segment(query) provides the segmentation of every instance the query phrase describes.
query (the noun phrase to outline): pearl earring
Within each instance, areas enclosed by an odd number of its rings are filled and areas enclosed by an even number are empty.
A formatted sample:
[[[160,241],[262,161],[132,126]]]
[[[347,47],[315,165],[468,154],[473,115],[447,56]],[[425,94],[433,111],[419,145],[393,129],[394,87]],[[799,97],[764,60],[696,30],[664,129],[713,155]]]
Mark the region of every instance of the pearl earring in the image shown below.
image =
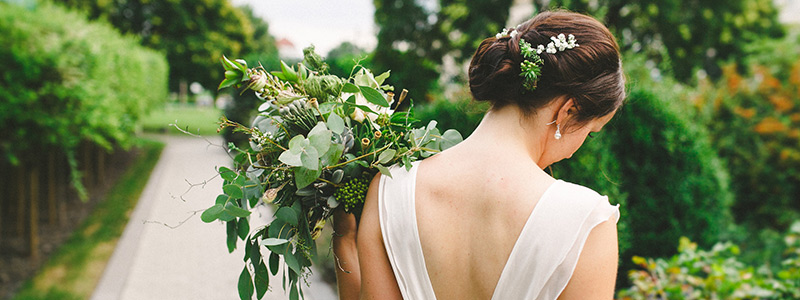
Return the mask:
[[[557,129],[554,135],[554,138],[557,140],[561,138],[562,136],[562,134],[560,132],[560,126],[559,124],[555,124],[557,125]]]

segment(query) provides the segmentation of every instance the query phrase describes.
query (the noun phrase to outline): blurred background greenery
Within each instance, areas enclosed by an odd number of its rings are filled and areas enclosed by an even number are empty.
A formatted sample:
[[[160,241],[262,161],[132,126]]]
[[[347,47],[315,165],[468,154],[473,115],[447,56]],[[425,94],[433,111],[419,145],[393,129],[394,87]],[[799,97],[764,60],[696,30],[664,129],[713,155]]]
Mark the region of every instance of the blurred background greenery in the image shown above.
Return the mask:
[[[490,0],[482,1],[448,0],[431,1],[373,0],[377,40],[373,50],[346,41],[324,54],[334,74],[347,75],[358,61],[378,72],[392,69],[391,85],[409,90],[417,117],[425,123],[435,118],[442,128],[456,128],[466,136],[473,131],[488,106],[471,101],[466,85],[466,65],[480,41],[543,10],[561,8],[593,15],[609,26],[621,45],[630,98],[600,137],[588,141],[574,157],[550,168],[555,177],[585,185],[621,204],[620,230],[621,266],[619,284],[621,298],[644,299],[648,296],[676,299],[713,297],[696,291],[710,291],[714,296],[729,299],[793,299],[800,287],[797,256],[796,231],[789,231],[800,217],[800,28],[798,11],[787,12],[777,4],[798,7],[797,1],[747,0]],[[226,0],[102,1],[81,0],[39,1],[0,1],[0,71],[0,157],[6,170],[27,166],[42,156],[35,152],[47,148],[58,148],[59,158],[69,162],[73,185],[80,188],[78,146],[86,144],[106,149],[125,148],[138,131],[173,131],[166,124],[174,123],[195,133],[214,134],[214,120],[223,115],[248,125],[258,105],[256,97],[215,91],[223,76],[217,61],[222,54],[260,62],[268,69],[277,69],[281,56],[267,22],[246,6],[235,6]],[[756,281],[746,281],[708,271],[716,266],[727,267],[725,274],[747,274]],[[3,201],[3,218],[10,221],[13,204]],[[243,142],[247,138],[223,132],[228,141]],[[661,262],[643,260],[633,261],[635,256],[662,258]],[[681,265],[688,262],[709,266],[698,270]],[[662,282],[657,287],[643,285],[643,281]],[[737,263],[718,263],[735,256]],[[672,280],[679,277],[699,280]]]

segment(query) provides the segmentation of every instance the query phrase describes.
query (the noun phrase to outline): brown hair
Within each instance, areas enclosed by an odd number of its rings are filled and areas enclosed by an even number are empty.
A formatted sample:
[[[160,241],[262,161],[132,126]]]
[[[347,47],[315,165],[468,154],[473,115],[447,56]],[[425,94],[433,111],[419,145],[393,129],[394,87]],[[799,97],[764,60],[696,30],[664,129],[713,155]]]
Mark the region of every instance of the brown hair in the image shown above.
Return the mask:
[[[483,40],[472,59],[469,68],[469,82],[472,95],[477,100],[490,102],[495,109],[508,105],[516,105],[528,114],[546,105],[559,96],[563,95],[573,99],[578,109],[578,113],[574,121],[580,124],[612,112],[620,106],[625,98],[624,79],[618,46],[614,37],[606,27],[594,18],[581,14],[563,11],[550,11],[541,13],[517,27],[517,36],[491,37]],[[544,62],[537,87],[533,92],[524,88],[522,82],[520,63],[524,59],[520,53],[519,40],[523,39],[535,47],[549,43],[551,37],[562,33],[566,35],[573,34],[579,46],[572,49],[551,54],[544,52],[540,55]]]

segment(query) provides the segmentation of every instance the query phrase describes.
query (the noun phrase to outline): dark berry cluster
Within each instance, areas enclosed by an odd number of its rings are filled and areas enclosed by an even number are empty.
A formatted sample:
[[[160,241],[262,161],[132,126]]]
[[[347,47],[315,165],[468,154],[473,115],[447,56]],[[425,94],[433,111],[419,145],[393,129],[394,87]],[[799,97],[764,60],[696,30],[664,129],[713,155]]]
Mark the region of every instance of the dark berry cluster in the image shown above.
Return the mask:
[[[356,208],[360,208],[363,204],[365,200],[369,185],[369,178],[363,177],[352,178],[336,189],[334,196],[344,207],[345,211],[352,214]]]

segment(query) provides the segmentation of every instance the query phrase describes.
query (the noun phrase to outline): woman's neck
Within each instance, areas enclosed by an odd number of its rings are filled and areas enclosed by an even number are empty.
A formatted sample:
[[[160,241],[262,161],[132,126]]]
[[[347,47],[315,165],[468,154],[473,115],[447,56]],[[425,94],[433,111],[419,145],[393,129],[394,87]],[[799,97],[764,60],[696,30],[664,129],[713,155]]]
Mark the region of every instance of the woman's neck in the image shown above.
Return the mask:
[[[547,126],[532,126],[533,124],[546,123],[540,122],[540,117],[548,114],[544,112],[526,117],[519,108],[513,105],[509,105],[499,109],[490,109],[474,132],[464,142],[466,146],[470,146],[479,151],[484,151],[489,155],[501,155],[505,158],[517,160],[527,157],[541,169],[545,168],[548,164],[541,160],[544,152],[546,141],[544,137],[548,130]]]

